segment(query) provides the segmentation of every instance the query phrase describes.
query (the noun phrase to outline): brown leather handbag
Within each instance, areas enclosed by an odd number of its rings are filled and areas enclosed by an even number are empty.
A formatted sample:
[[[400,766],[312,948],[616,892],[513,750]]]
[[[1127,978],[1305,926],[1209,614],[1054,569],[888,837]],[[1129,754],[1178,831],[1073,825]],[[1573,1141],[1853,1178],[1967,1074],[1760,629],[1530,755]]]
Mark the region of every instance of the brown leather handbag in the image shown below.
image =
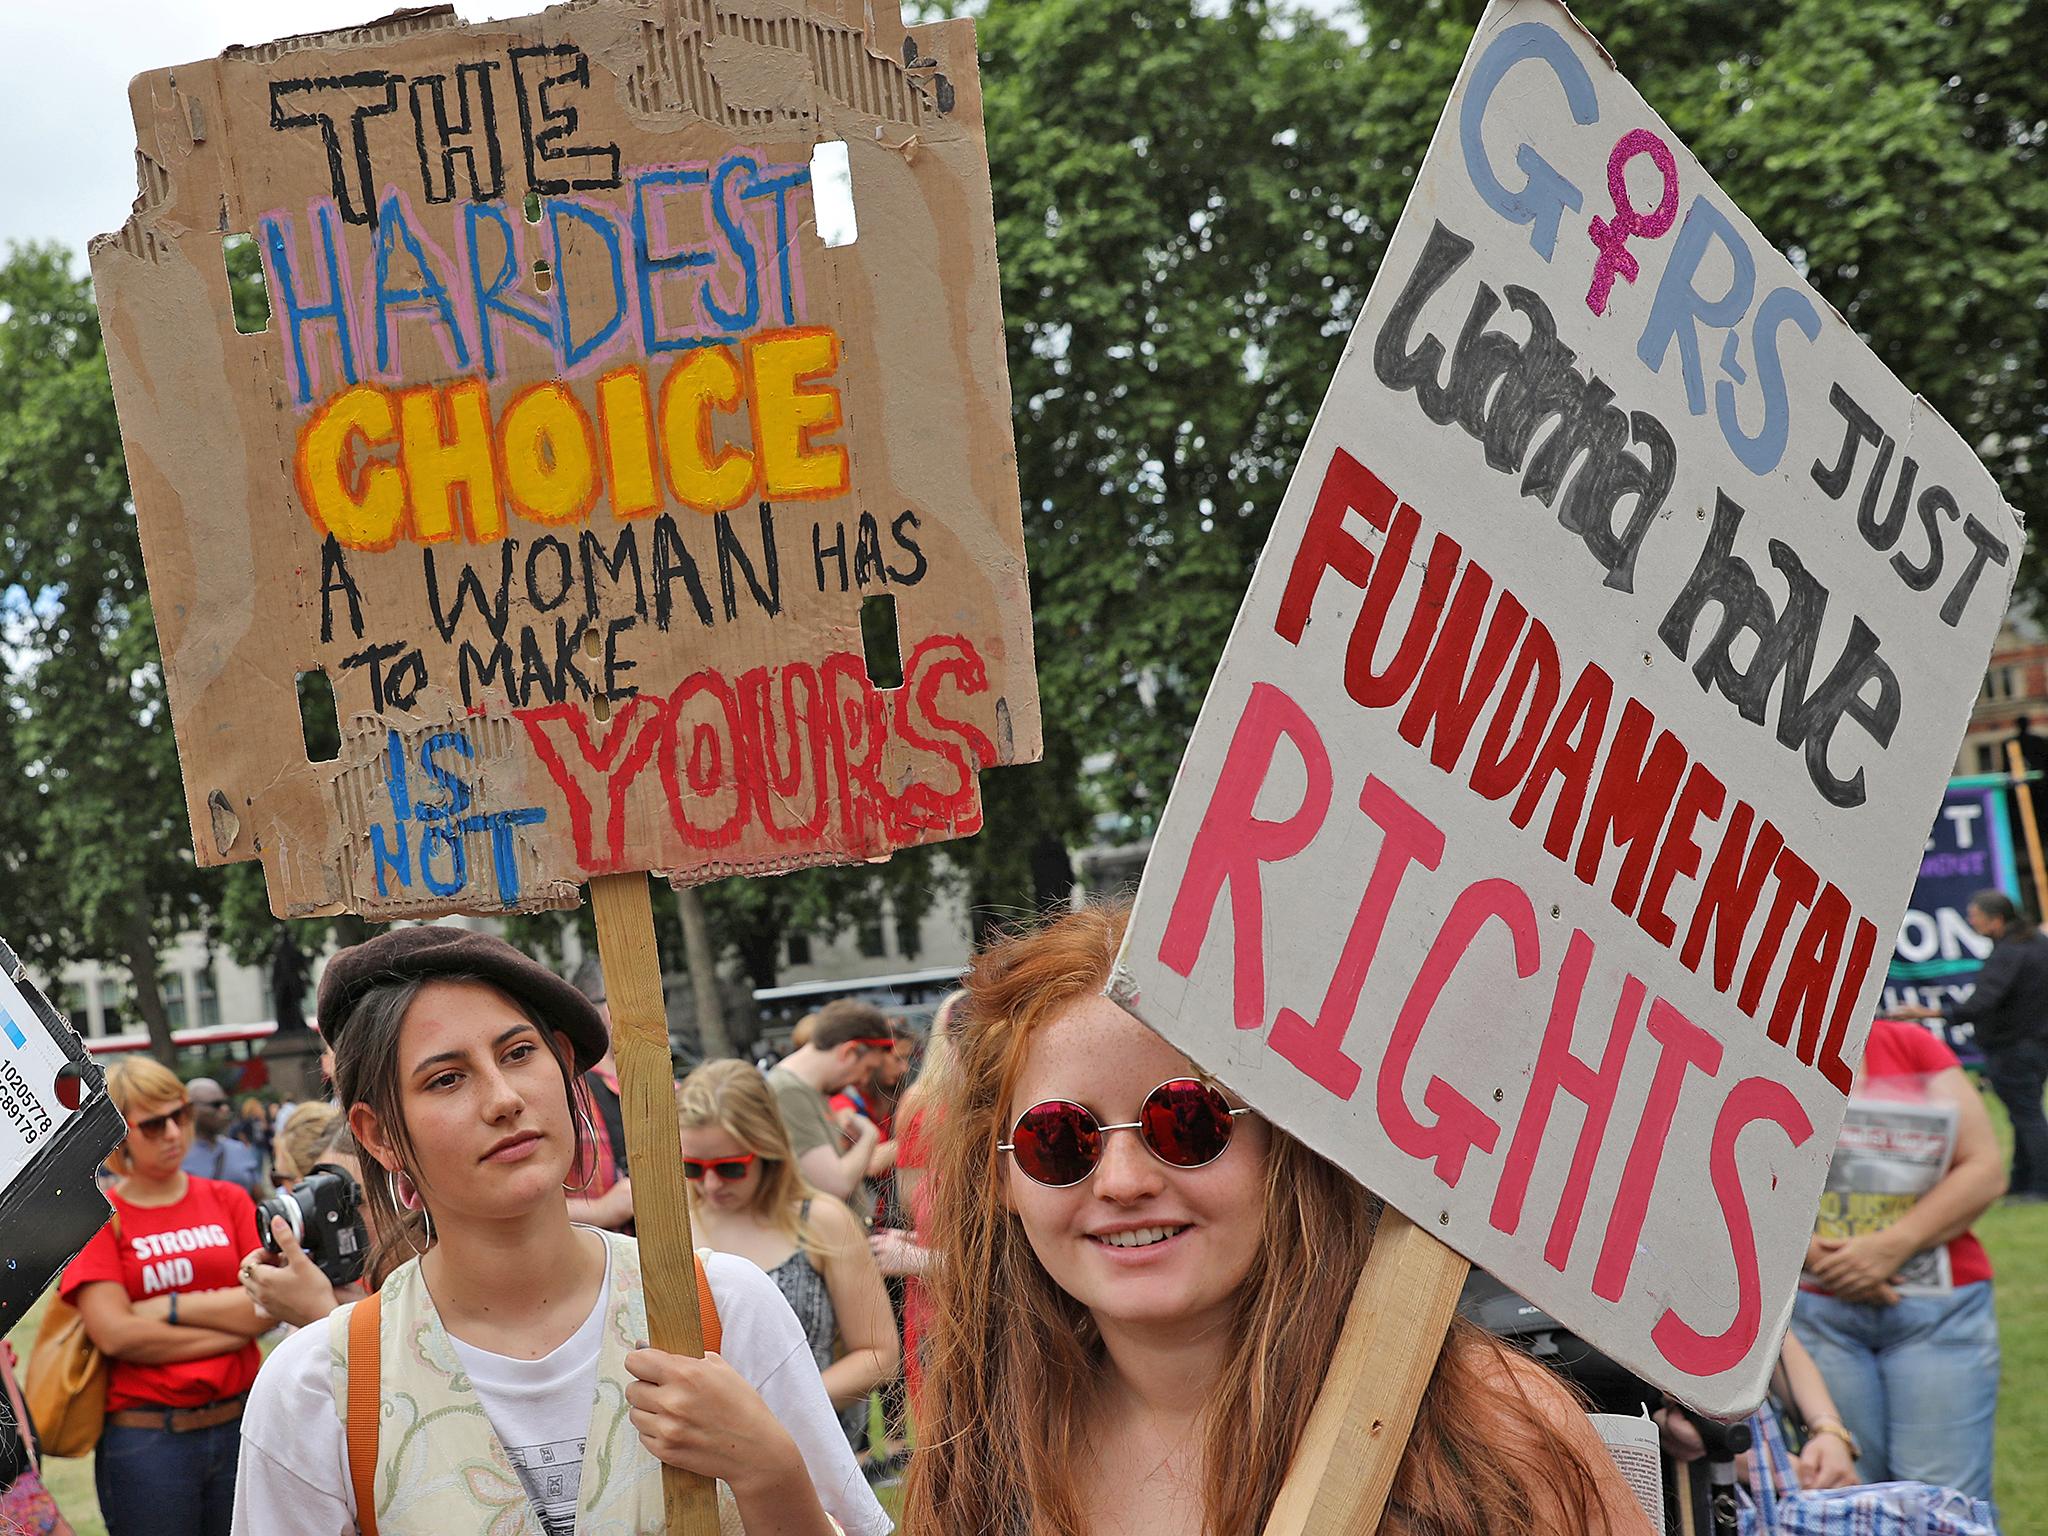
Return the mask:
[[[37,1330],[25,1372],[24,1391],[43,1455],[78,1458],[92,1452],[103,1434],[111,1362],[93,1342],[76,1307],[53,1295]],[[113,1235],[117,1248],[121,1240],[119,1213],[112,1217]]]

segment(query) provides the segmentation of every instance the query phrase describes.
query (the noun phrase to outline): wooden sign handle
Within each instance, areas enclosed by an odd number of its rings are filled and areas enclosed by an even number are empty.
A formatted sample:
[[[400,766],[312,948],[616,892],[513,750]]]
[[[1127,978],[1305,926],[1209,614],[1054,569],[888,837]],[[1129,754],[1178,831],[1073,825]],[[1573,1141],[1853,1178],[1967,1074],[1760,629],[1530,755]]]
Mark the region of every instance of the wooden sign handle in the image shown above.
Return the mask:
[[[2048,870],[2044,870],[2043,852],[2031,784],[2021,748],[2015,739],[2007,741],[2007,760],[2019,807],[2034,889],[2037,921],[2048,922]]]
[[[1432,1378],[1470,1263],[1389,1205],[1383,1213],[1324,1383],[1292,1465],[1263,1532],[1265,1536],[1366,1536],[1376,1531],[1424,1391]]]
[[[650,1346],[664,1352],[702,1357],[703,1350],[666,1014],[647,875],[636,873],[593,878],[590,892],[610,1014],[630,1172]],[[716,1485],[705,1477],[666,1465],[662,1466],[666,1536],[719,1536]]]

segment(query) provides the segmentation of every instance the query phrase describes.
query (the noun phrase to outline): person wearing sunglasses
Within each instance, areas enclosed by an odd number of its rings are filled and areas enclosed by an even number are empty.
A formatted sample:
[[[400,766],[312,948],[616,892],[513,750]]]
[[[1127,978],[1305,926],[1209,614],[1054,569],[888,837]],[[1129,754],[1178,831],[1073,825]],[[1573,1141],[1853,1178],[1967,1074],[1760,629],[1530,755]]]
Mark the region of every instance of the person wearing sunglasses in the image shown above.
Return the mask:
[[[801,1176],[771,1091],[760,1073],[745,1061],[713,1061],[694,1070],[678,1089],[681,1138],[695,1241],[751,1261],[775,1281],[803,1328],[814,1360],[850,1443],[857,1446],[866,1428],[868,1395],[895,1375],[899,1359],[898,1335],[885,1289],[861,1224],[844,1203],[808,1188]]]
[[[856,1112],[834,1116],[829,1103],[830,1096],[867,1077],[882,1058],[893,1052],[897,1041],[886,1017],[874,1005],[850,998],[838,998],[820,1010],[810,1038],[766,1074],[805,1180],[815,1189],[847,1202],[865,1222],[873,1210],[873,1198],[863,1181],[887,1175],[894,1167],[894,1143],[884,1143],[874,1122]]]
[[[94,1481],[109,1536],[227,1536],[232,1516],[244,1405],[261,1363],[254,1339],[273,1325],[255,1309],[236,1280],[239,1261],[257,1242],[254,1204],[245,1188],[184,1171],[194,1114],[185,1086],[169,1069],[147,1056],[116,1061],[106,1072],[107,1094],[128,1122],[128,1136],[108,1160],[118,1177],[109,1192],[115,1214],[64,1271],[59,1294],[77,1308],[94,1343],[111,1361],[105,1426],[95,1454]]]
[[[1341,1170],[1278,1129],[1102,995],[1127,920],[1124,908],[1087,906],[996,944],[975,959],[935,1140],[928,1242],[936,1253],[918,1422],[901,1529],[905,1536],[1034,1531],[1071,1536],[1209,1536],[1262,1530],[1307,1423],[1372,1239],[1378,1202]],[[1381,1535],[1638,1536],[1649,1528],[1570,1390],[1535,1363],[1460,1322],[1448,1336],[1394,1485]]]
[[[718,1479],[725,1514],[753,1531],[803,1536],[884,1536],[890,1522],[859,1475],[787,1303],[753,1265],[712,1253],[703,1262],[722,1347],[701,1359],[640,1347],[649,1331],[637,1240],[570,1222],[591,1131],[578,1114],[574,1080],[607,1050],[605,1025],[586,995],[497,937],[449,925],[394,928],[329,960],[317,996],[321,1033],[336,1049],[337,1083],[363,1172],[378,1292],[287,1338],[268,1359],[250,1400],[234,1526],[244,1536],[340,1536],[359,1530],[356,1471],[374,1491],[380,1536],[441,1536],[457,1532],[651,1532],[663,1529],[663,1465]],[[350,1386],[374,1345],[379,1383],[374,1415],[349,1411]],[[351,1460],[348,1425],[375,1439]],[[666,1283],[693,1285],[688,1269]]]

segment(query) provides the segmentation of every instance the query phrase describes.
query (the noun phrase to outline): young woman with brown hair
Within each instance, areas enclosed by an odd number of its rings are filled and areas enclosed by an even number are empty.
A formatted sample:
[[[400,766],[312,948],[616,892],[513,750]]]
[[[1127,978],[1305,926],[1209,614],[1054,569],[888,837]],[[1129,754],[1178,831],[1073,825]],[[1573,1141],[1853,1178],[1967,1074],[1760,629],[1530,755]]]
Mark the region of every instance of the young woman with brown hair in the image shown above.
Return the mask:
[[[805,1184],[773,1096],[762,1074],[747,1062],[725,1058],[695,1069],[678,1088],[681,1139],[694,1239],[705,1247],[750,1260],[773,1280],[797,1316],[843,1428],[853,1442],[866,1423],[868,1395],[894,1375],[898,1362],[898,1340],[886,1292],[860,1222],[845,1204]]]
[[[638,1245],[631,1237],[572,1225],[567,1204],[588,1132],[574,1109],[573,1076],[604,1053],[608,1035],[588,998],[499,939],[450,926],[393,929],[330,959],[320,986],[319,1025],[337,1052],[337,1082],[365,1175],[370,1226],[405,1258],[381,1278],[373,1313],[353,1302],[282,1343],[258,1376],[244,1430],[234,1529],[249,1536],[331,1536],[360,1529],[357,1474],[364,1474],[379,1536],[441,1536],[450,1532],[645,1532],[663,1529],[662,1464],[717,1478],[731,1494],[725,1511],[759,1536],[885,1536],[890,1522],[860,1478],[795,1320],[779,1293],[752,1265],[713,1253],[703,1262],[723,1344],[701,1360],[649,1349]],[[359,1342],[378,1354],[375,1454],[352,1461],[344,1428]]]
[[[1309,1416],[1372,1237],[1379,1204],[1349,1177],[1201,1077],[1188,1060],[1101,995],[1124,927],[1122,910],[1086,907],[985,951],[971,971],[932,1175],[943,1194],[930,1211],[933,1304],[904,1536],[1247,1536],[1263,1527]],[[1386,1536],[1634,1536],[1648,1527],[1570,1392],[1535,1364],[1460,1323],[1446,1341],[1379,1530]]]

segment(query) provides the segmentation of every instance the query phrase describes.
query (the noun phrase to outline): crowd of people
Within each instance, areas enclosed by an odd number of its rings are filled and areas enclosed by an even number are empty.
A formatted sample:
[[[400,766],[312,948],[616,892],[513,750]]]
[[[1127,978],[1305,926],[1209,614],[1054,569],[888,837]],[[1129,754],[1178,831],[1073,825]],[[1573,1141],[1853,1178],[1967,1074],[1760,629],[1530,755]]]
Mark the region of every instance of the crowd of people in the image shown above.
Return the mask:
[[[679,1136],[708,1342],[702,1360],[649,1349],[623,1117],[602,974],[590,965],[569,982],[497,938],[453,927],[399,927],[331,958],[318,990],[334,1098],[277,1116],[142,1057],[116,1062],[107,1083],[130,1133],[111,1160],[113,1218],[64,1273],[58,1288],[111,1366],[94,1473],[109,1536],[659,1530],[664,1464],[715,1478],[727,1531],[876,1536],[893,1528],[873,1490],[898,1479],[907,1536],[1248,1532],[1262,1528],[1302,1438],[1379,1217],[1371,1192],[1251,1109],[1103,996],[1124,913],[1088,904],[988,946],[920,1037],[869,1003],[842,998],[804,1020],[779,1062],[709,1061],[676,1085]],[[1954,1150],[1932,1185],[1881,1231],[1813,1237],[1784,1363],[1793,1478],[1811,1489],[1911,1478],[1989,1499],[1998,1360],[1989,1259],[1969,1228],[2008,1185],[1980,1096],[1950,1052],[1926,1029],[1878,1020],[1856,1095],[1953,1111]],[[1447,1338],[1395,1479],[1383,1531],[1640,1533],[1646,1521],[1569,1384],[1480,1329],[1459,1321]],[[259,1236],[257,1206],[272,1190],[325,1175],[353,1188],[368,1244],[359,1276],[337,1279],[280,1214]],[[2048,978],[2048,941],[2015,930],[2013,975]],[[1673,1457],[1698,1456],[1700,1439],[1679,1413],[1659,1415]],[[1933,1292],[1903,1283],[1912,1260],[1939,1253],[1945,1282]],[[2005,994],[1980,986],[1987,1018]]]

